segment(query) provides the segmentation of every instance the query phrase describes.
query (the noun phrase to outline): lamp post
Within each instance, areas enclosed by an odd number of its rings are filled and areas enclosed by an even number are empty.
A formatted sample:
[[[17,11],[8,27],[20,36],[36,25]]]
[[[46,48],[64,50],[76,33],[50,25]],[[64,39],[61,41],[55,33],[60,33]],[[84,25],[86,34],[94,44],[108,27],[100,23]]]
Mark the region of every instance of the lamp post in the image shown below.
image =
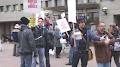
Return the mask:
[[[108,13],[108,8],[107,7],[103,7],[102,10],[106,16]]]

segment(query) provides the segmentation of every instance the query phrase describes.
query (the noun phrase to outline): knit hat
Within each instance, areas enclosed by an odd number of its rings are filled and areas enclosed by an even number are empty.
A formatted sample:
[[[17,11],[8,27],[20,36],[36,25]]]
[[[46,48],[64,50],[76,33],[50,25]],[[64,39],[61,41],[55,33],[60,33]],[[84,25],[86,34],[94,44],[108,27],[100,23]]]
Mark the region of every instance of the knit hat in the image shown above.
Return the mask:
[[[84,22],[85,24],[85,16],[81,16],[77,17],[77,22],[79,23],[83,23]]]
[[[20,21],[22,21],[19,23],[23,24],[28,25],[29,21],[29,19],[25,17],[21,17]]]
[[[14,28],[17,29],[15,28],[19,29],[20,27],[20,25],[19,24],[15,24]]]

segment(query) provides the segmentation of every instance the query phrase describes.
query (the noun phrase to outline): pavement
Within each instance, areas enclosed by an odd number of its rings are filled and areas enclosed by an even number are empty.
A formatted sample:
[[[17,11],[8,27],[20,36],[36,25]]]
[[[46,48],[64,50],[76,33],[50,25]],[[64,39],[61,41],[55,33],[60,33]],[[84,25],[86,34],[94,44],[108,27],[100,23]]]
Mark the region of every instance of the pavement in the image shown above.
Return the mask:
[[[4,51],[0,52],[0,67],[20,67],[20,57],[17,57],[13,56],[13,48],[14,44],[7,42],[1,45],[3,45],[3,50]],[[54,55],[50,55],[50,59],[51,67],[70,67],[72,66],[68,66],[64,65],[68,62],[68,56],[69,48],[64,49],[61,53],[61,58],[57,59],[56,59]],[[94,49],[95,48],[91,47],[94,57],[91,61],[88,62],[88,67],[97,67],[97,65],[95,59]],[[113,61],[112,62],[112,66],[110,67],[116,67]],[[81,67],[80,62],[79,63],[78,67]]]

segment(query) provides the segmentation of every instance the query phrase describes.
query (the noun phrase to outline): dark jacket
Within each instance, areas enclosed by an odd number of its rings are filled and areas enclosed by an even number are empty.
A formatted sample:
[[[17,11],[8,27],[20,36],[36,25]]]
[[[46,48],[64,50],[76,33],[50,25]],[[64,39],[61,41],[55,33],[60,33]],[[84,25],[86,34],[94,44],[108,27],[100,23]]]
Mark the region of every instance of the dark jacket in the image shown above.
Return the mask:
[[[75,38],[76,49],[79,51],[88,51],[89,47],[89,44],[87,42],[87,38],[88,40],[87,35],[88,37],[87,33],[87,29],[79,30],[78,29],[75,31],[79,32],[79,31],[83,34],[82,39],[77,39]],[[72,37],[71,42],[72,47],[74,44],[74,39]]]
[[[43,27],[44,26],[39,27],[41,26],[36,26],[34,32],[35,43],[37,48],[41,48],[46,47],[48,42],[47,38],[48,32],[46,27],[45,26]]]
[[[18,42],[18,32],[21,30],[17,29],[14,29],[12,32],[13,41],[16,42]]]
[[[19,44],[19,50],[18,51],[22,54],[27,54],[25,55],[32,54],[33,50],[34,52],[35,50],[34,37],[32,32],[30,28],[29,30],[29,27],[26,25],[22,24],[21,26],[21,30],[18,34],[18,38],[20,46]]]
[[[59,33],[61,31],[55,31],[54,36],[54,41],[55,47],[62,47],[62,43],[61,45],[60,40],[61,37]]]
[[[71,39],[70,39],[70,42],[72,47],[74,46],[74,44],[76,45],[76,49],[77,51],[88,51],[89,50],[89,47],[94,40],[99,40],[99,37],[95,36],[95,34],[90,29],[84,28],[83,30],[80,30],[78,29],[76,30],[78,32],[80,31],[82,33],[82,39],[77,39],[75,38],[75,41],[74,41],[74,39],[73,39],[74,37],[73,37],[74,35],[72,35]],[[75,42],[75,43],[74,43]]]

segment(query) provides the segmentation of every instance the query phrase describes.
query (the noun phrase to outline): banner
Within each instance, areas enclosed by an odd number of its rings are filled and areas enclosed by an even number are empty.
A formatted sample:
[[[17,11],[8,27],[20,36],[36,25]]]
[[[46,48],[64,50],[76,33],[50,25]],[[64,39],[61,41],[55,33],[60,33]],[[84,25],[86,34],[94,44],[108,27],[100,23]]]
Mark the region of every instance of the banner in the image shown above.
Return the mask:
[[[23,4],[24,8],[24,12],[35,14],[41,11],[41,0],[22,0],[24,1]]]
[[[68,3],[68,20],[69,22],[73,22],[76,23],[76,0],[71,0],[67,1]]]
[[[66,32],[70,30],[71,30],[66,19],[64,18],[62,19],[60,19],[56,21],[59,28],[61,32]]]

